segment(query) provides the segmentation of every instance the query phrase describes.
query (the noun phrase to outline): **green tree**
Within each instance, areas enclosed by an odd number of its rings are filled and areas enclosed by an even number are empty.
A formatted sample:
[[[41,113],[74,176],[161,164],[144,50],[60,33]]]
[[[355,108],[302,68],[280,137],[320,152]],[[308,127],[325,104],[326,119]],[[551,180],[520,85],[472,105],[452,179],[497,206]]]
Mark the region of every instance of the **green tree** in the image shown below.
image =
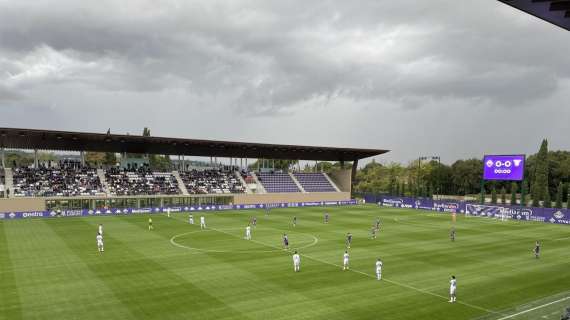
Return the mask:
[[[495,184],[493,184],[491,192],[491,203],[493,204],[497,204],[497,194]]]
[[[485,203],[485,198],[486,196],[485,191],[484,182],[481,183],[480,198],[480,203],[483,204]]]
[[[539,151],[536,158],[536,164],[534,178],[534,182],[532,187],[533,197],[533,205],[538,205],[539,201],[543,200],[546,201],[547,197],[550,202],[550,195],[548,183],[548,172],[549,168],[548,157],[548,142],[545,138],[541,144]],[[545,204],[549,206],[550,208],[550,204]]]
[[[528,182],[525,178],[525,180],[523,180],[521,188],[521,195],[520,204],[523,206],[527,206],[528,202],[528,192],[529,188],[528,186]]]
[[[402,196],[406,196],[406,186],[405,182],[402,182],[401,184],[400,195]]]
[[[510,204],[514,206],[515,205],[517,204],[517,191],[518,187],[516,182],[513,182],[511,185],[511,193]]]
[[[106,152],[108,153],[105,153],[103,164],[107,166],[115,166],[117,163],[117,158],[115,153],[111,152]]]
[[[563,184],[561,181],[558,186],[557,191],[555,203],[555,208],[562,208],[563,206],[562,199],[563,201],[563,188],[564,190]]]
[[[501,204],[506,204],[506,190],[504,186],[501,189]]]
[[[546,192],[545,195],[543,202],[543,207],[546,208],[551,208],[552,206],[551,197],[549,192]]]

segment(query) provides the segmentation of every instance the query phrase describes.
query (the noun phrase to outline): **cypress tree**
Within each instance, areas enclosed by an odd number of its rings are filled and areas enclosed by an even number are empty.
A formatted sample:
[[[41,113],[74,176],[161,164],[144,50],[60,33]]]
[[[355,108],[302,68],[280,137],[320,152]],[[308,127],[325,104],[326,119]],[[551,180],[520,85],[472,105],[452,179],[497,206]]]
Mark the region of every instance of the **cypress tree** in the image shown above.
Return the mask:
[[[506,204],[506,190],[504,186],[501,189],[501,202],[503,205]]]
[[[396,196],[400,196],[400,184],[397,182],[395,182],[395,188],[394,195]]]
[[[552,206],[552,204],[550,194],[547,189],[545,195],[543,203],[543,207],[546,208],[551,208]]]
[[[542,200],[550,202],[550,197],[548,183],[548,143],[545,138],[542,143],[536,159],[536,168],[534,180],[533,193],[533,205],[535,202],[534,198],[536,197],[538,201]],[[548,207],[552,206],[548,202]]]
[[[562,208],[563,206],[562,199],[563,201],[563,188],[564,190],[563,184],[564,183],[560,182],[557,189],[557,193],[555,203],[555,208]]]
[[[483,204],[485,203],[485,195],[486,197],[484,184],[482,181],[481,186],[480,199],[480,203]]]
[[[401,187],[401,191],[400,189],[401,195],[401,196],[405,196],[406,194],[406,186],[405,182],[402,182]]]
[[[522,182],[521,191],[521,195],[520,204],[523,206],[527,206],[528,202],[528,192],[529,188],[527,179]]]
[[[518,187],[516,182],[513,182],[511,185],[511,195],[510,204],[513,206],[517,204],[517,198],[516,200],[517,191]]]
[[[497,194],[495,185],[493,184],[491,192],[491,203],[493,204],[497,204]]]
[[[568,194],[566,197],[566,209],[570,209],[570,185],[569,183],[568,189],[567,189],[569,193]]]

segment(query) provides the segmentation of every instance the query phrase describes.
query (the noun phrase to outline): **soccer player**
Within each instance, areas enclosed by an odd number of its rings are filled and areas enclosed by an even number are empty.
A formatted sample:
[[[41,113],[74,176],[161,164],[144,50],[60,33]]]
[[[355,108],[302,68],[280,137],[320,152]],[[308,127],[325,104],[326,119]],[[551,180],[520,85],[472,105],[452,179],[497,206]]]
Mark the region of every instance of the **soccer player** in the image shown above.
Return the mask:
[[[200,218],[200,227],[201,229],[205,229],[206,227],[205,218],[206,217],[202,216]]]
[[[450,298],[449,302],[451,303],[456,302],[456,291],[457,283],[456,279],[454,275],[451,276],[450,285]]]
[[[345,252],[343,256],[343,270],[348,270],[349,268],[349,255],[348,251],[345,251]]]
[[[376,269],[377,280],[381,280],[382,278],[382,271],[383,263],[380,258],[378,258],[376,264],[375,263]]]
[[[98,250],[101,253],[105,252],[104,251],[103,237],[102,234],[98,233],[96,237]]]
[[[153,222],[151,217],[149,217],[148,222],[148,227],[149,231],[154,229],[153,226]]]
[[[452,227],[450,233],[450,238],[453,243],[455,240],[456,235],[456,231],[454,227]]]
[[[300,264],[301,260],[300,256],[296,250],[293,255],[293,259],[294,269],[295,272],[299,272],[300,270]]]
[[[189,217],[189,224],[194,225],[194,219],[192,214],[190,214]]]
[[[283,234],[283,237],[282,237],[284,249],[288,250],[289,244],[289,242],[287,234]]]
[[[266,205],[265,208],[265,215],[268,216],[269,216],[270,209],[268,205]]]
[[[170,216],[171,210],[169,206],[166,210],[167,213],[167,217],[170,218]]]
[[[293,227],[296,227],[297,222],[297,218],[295,215],[293,218]]]
[[[380,229],[380,223],[381,225],[380,219],[381,218],[377,217],[376,222],[376,230],[379,231]]]
[[[372,226],[371,229],[371,239],[376,239],[376,232],[377,230],[375,226]]]
[[[246,228],[246,232],[245,239],[247,240],[251,240],[251,227],[249,224]]]
[[[328,224],[329,220],[329,214],[327,213],[325,213],[324,218],[324,223],[327,224]]]
[[[541,246],[539,241],[537,240],[535,244],[535,247],[533,251],[534,254],[536,259],[539,259],[540,255],[540,246]]]
[[[101,235],[103,235],[103,225],[101,224],[99,224],[98,229],[98,233]]]
[[[257,218],[254,216],[252,219],[252,224],[255,229],[257,222]]]
[[[347,233],[346,240],[346,246],[349,250],[352,242],[352,235],[349,231],[349,233]]]

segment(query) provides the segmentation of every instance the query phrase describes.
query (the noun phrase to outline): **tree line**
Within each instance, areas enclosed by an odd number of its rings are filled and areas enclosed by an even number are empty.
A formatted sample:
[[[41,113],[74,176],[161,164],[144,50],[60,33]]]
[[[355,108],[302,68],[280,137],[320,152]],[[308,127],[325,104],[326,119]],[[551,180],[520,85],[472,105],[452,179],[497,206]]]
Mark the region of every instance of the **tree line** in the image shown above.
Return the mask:
[[[355,180],[355,191],[359,193],[369,193],[419,197],[431,197],[435,194],[442,195],[471,196],[482,201],[489,198],[492,203],[507,203],[560,208],[569,205],[568,196],[570,185],[570,151],[548,151],[548,141],[544,139],[538,152],[527,157],[525,169],[525,180],[520,182],[496,181],[487,181],[482,186],[483,159],[474,159],[458,160],[450,165],[440,163],[434,160],[427,161],[422,159],[417,159],[405,165],[398,163],[381,164],[374,161],[368,164],[358,171]]]

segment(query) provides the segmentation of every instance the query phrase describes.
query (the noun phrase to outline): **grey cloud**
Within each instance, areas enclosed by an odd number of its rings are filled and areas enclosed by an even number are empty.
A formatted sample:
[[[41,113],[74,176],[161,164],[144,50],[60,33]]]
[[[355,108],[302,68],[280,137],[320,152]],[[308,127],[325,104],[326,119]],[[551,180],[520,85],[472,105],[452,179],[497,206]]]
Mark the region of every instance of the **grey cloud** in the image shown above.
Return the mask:
[[[158,107],[162,112],[151,115],[138,114],[138,119],[159,125],[169,116],[186,115],[191,118],[216,117],[205,121],[227,125],[238,119],[258,118],[270,122],[275,118],[300,132],[298,118],[310,114],[339,113],[329,122],[347,121],[350,113],[389,113],[395,116],[429,113],[437,104],[446,106],[446,113],[460,115],[470,108],[483,109],[526,110],[546,102],[564,105],[561,95],[570,76],[570,44],[567,33],[495,1],[417,0],[385,1],[372,0],[350,1],[161,1],[59,1],[57,7],[50,1],[14,1],[0,2],[0,83],[0,101],[10,101],[10,105],[43,108],[73,122],[77,119],[70,110],[76,108],[100,120],[108,120],[96,112],[101,105],[116,105],[107,112],[115,112],[114,123],[131,127],[132,115]],[[188,132],[182,116],[173,122],[172,132]],[[328,124],[314,124],[317,132],[328,129]],[[12,122],[23,119],[20,113],[11,112]],[[240,135],[230,129],[223,129],[226,134]],[[73,92],[74,107],[67,96]],[[193,126],[203,131],[208,127]]]

